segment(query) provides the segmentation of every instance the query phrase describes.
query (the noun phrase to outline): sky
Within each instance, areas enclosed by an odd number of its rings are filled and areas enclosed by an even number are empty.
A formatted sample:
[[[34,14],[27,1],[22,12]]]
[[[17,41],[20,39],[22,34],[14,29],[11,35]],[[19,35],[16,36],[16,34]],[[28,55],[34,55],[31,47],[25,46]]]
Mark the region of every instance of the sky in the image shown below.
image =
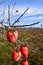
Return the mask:
[[[18,20],[20,21],[15,24],[16,25],[24,25],[34,23],[38,21],[40,22],[39,24],[32,26],[35,27],[40,27],[40,24],[42,24],[43,26],[43,0],[0,0],[0,20],[2,20],[3,16],[3,11],[5,11],[4,18],[5,23],[6,22],[8,18],[8,5],[10,5],[10,17],[11,19],[10,20],[12,25],[13,21],[14,23],[16,19],[17,21],[17,17],[18,19],[20,15],[25,11],[28,6],[29,8],[29,10],[23,15],[24,16],[20,18],[22,19]],[[18,10],[18,12],[15,11]]]

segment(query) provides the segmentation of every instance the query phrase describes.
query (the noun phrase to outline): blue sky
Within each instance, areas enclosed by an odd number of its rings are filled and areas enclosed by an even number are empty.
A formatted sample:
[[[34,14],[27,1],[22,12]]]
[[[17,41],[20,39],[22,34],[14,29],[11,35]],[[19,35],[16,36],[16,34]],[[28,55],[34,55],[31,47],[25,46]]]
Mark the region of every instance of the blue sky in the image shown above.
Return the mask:
[[[35,25],[35,27],[40,27],[40,24],[43,24],[43,0],[0,0],[0,3],[3,1],[6,1],[1,4],[0,4],[0,21],[2,19],[3,16],[1,16],[3,12],[1,12],[1,11],[4,11],[5,8],[5,15],[4,15],[4,20],[6,22],[7,21],[7,18],[8,16],[7,15],[8,15],[8,5],[10,5],[10,8],[11,8],[10,13],[11,13],[11,23],[13,23],[25,10],[29,6],[29,10],[24,14],[24,16],[19,20],[19,22],[14,25],[30,24],[30,23],[33,23],[39,21],[41,22],[38,25]],[[18,10],[18,12],[15,11]],[[17,4],[15,5],[15,3]],[[14,5],[15,5],[15,6]],[[12,11],[12,12],[11,12]]]

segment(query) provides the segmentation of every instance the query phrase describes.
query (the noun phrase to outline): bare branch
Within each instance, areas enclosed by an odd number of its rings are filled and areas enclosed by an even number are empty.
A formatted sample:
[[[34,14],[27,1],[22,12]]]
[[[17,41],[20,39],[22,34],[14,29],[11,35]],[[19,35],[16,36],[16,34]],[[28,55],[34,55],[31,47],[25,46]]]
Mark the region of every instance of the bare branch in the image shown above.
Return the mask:
[[[15,1],[13,7],[11,11],[10,15],[12,18],[12,14],[14,10],[14,8],[16,4],[16,0]]]
[[[20,18],[26,13],[29,8],[29,6],[21,15],[12,25],[12,26],[19,21]]]
[[[12,26],[15,27],[24,27],[36,25],[36,24],[41,23],[39,21],[37,22],[32,24],[26,25],[22,25]]]

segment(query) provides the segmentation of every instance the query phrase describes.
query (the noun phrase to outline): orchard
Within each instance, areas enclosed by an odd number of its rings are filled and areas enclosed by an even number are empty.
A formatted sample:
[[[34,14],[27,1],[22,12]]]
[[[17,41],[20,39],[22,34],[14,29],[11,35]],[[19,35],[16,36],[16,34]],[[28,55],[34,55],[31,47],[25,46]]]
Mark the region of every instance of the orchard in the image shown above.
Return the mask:
[[[43,35],[43,31],[41,33],[39,28],[39,31],[36,32],[36,30],[34,31],[34,29],[31,28],[31,29],[29,29],[28,28],[27,29],[25,28],[26,26],[32,26],[40,23],[39,21],[34,23],[28,24],[28,25],[15,25],[16,23],[19,22],[20,19],[28,10],[29,9],[29,5],[24,11],[13,23],[11,23],[11,19],[13,19],[11,18],[11,14],[10,13],[12,13],[12,11],[10,12],[11,9],[10,9],[10,5],[8,5],[8,18],[7,18],[7,22],[5,22],[2,20],[1,24],[2,24],[2,27],[1,30],[4,33],[2,35],[0,35],[0,37],[3,37],[0,39],[0,48],[2,48],[0,49],[0,65],[39,65],[39,64],[42,65],[43,62],[40,62],[40,61],[43,60],[43,57],[42,57],[43,55],[40,54],[40,50],[42,50],[42,47],[43,45],[41,44],[41,48],[40,48],[40,43],[42,43],[43,42],[42,38],[43,39],[43,36],[42,35]],[[15,14],[17,13],[18,14],[19,11],[18,10],[17,8]],[[5,11],[3,13],[3,17],[4,17],[4,13]],[[4,23],[6,23],[6,24],[4,25]],[[21,28],[18,28],[18,27],[21,27]],[[24,28],[22,28],[23,26]],[[41,58],[41,60],[39,60]],[[37,32],[39,32],[37,33]],[[39,52],[37,53],[37,52]],[[37,56],[37,55],[39,55]],[[41,57],[39,58],[39,57]],[[4,18],[3,18],[4,19]],[[10,18],[11,18],[11,19]],[[8,23],[8,24],[7,23]],[[7,25],[6,24],[7,24]],[[42,53],[42,52],[41,52]],[[38,62],[39,61],[39,62]]]
[[[3,35],[3,40],[2,42],[1,33],[0,36],[0,65],[43,65],[43,29],[38,29],[40,28],[36,29],[38,28],[32,28],[28,29],[17,29],[12,31],[12,30],[5,31],[5,33]]]

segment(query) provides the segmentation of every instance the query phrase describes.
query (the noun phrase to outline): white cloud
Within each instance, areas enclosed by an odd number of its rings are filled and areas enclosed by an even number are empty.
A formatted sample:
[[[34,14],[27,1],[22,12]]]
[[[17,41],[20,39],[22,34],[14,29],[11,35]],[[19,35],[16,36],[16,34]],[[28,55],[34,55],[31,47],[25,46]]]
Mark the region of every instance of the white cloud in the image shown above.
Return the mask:
[[[40,8],[34,8],[30,7],[27,13],[30,15],[34,15],[43,13],[43,8],[39,9]]]
[[[26,18],[24,17],[23,16],[23,20],[33,20],[31,21],[36,20],[43,20],[43,16],[35,17],[30,17],[32,16]]]
[[[39,17],[31,17],[31,15],[36,15],[36,14],[43,14],[43,9],[33,8],[30,7],[29,10],[25,14],[24,16],[30,16],[30,17],[27,17],[27,20],[40,20],[40,19],[43,19],[43,17],[42,16],[39,16]],[[13,7],[11,7],[10,12],[12,11],[11,15],[12,14],[12,16],[17,16],[18,15],[20,16],[26,10],[27,7],[21,7],[21,8],[20,7],[16,7],[13,9]],[[8,18],[8,7],[5,8],[5,14],[4,15],[5,15],[5,18]],[[16,13],[16,10],[18,10],[18,13]],[[0,10],[1,10],[1,9]],[[13,10],[12,9],[13,9]]]

